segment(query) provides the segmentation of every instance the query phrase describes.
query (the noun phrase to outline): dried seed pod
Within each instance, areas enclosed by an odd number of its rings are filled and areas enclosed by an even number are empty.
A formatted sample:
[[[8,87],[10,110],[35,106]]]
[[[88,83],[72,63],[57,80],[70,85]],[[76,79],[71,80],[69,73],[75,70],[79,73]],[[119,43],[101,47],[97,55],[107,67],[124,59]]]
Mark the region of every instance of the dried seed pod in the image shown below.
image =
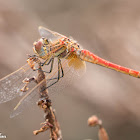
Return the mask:
[[[91,126],[95,126],[99,124],[99,120],[97,116],[94,115],[92,116],[88,119],[88,125]]]

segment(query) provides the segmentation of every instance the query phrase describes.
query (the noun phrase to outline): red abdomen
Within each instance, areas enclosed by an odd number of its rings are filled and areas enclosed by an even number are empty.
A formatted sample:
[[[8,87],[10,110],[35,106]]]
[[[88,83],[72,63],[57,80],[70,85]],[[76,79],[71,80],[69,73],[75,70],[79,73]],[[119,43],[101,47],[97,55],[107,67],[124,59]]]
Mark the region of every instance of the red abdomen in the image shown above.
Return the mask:
[[[81,50],[80,54],[80,58],[85,61],[100,65],[106,67],[120,72],[126,74],[139,78],[140,76],[140,72],[138,71],[133,70],[119,65],[112,63],[101,58],[95,55],[89,51],[87,50]]]

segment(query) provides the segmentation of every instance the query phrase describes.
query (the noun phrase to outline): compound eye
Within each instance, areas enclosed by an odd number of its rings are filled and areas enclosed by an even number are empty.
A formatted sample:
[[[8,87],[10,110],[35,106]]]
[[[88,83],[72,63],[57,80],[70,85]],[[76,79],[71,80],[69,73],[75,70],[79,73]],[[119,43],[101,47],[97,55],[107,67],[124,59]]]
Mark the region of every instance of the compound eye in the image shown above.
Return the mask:
[[[41,50],[42,45],[43,45],[41,41],[39,40],[38,42],[34,42],[34,44],[32,44],[36,47],[35,48],[36,51]]]

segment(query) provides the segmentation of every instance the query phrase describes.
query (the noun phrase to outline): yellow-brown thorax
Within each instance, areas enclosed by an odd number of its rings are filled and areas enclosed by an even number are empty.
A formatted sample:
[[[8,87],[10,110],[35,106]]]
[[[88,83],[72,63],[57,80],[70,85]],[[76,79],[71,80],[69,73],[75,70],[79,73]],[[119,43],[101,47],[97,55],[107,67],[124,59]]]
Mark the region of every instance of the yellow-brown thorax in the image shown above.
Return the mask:
[[[75,52],[72,50],[76,50],[79,49],[79,45],[76,42],[65,37],[60,39],[59,39],[53,42],[49,41],[45,38],[38,39],[40,40],[36,42],[35,41],[33,45],[34,45],[33,49],[36,54],[41,58],[45,60],[50,58],[53,57],[66,58],[71,54],[69,53]]]

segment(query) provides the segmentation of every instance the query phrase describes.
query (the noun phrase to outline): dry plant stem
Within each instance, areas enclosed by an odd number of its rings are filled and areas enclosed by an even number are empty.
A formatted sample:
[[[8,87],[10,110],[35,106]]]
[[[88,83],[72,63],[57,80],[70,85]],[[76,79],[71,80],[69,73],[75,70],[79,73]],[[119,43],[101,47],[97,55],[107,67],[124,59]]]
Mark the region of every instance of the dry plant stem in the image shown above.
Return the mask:
[[[98,117],[94,115],[92,116],[88,119],[88,125],[93,127],[94,126],[99,126],[99,129],[98,134],[99,140],[109,140],[108,134],[107,133],[105,129],[104,127],[103,129],[102,121],[98,119]]]
[[[108,134],[107,133],[105,129],[104,129],[102,125],[100,127],[99,125],[98,137],[99,135],[99,140],[109,140]]]
[[[62,140],[62,137],[60,127],[58,121],[57,121],[55,113],[52,108],[52,104],[50,99],[48,95],[48,90],[44,88],[47,87],[47,82],[44,72],[43,72],[40,60],[36,57],[29,57],[29,59],[27,61],[31,68],[34,69],[35,69],[34,64],[35,63],[39,64],[38,65],[38,75],[36,79],[35,80],[35,81],[37,84],[41,82],[42,82],[39,86],[39,90],[40,100],[38,102],[38,106],[42,109],[44,110],[45,116],[45,122],[44,122],[42,127],[38,130],[33,131],[33,134],[36,135],[49,129],[50,131],[50,136],[51,140]],[[42,81],[43,79],[43,83]]]

